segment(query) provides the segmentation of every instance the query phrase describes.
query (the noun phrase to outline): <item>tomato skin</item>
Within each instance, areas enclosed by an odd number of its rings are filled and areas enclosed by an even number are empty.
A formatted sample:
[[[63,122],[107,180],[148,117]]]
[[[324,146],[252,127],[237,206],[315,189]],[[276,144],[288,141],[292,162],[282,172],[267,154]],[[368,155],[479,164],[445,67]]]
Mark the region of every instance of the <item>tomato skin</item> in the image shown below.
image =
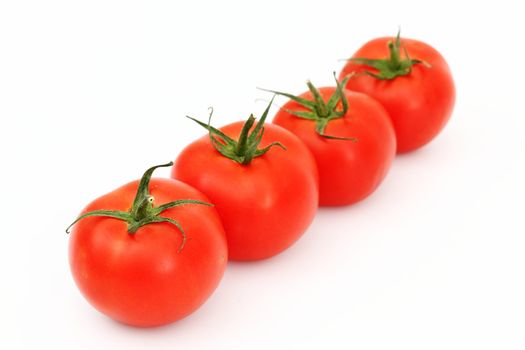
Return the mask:
[[[387,113],[379,103],[366,95],[357,92],[343,91],[350,107],[343,118],[333,119],[328,123],[324,134],[339,137],[357,138],[356,142],[345,140],[337,140],[324,138],[315,131],[315,122],[292,115],[285,110],[300,111],[307,110],[295,101],[290,100],[278,111],[272,122],[289,130],[300,138],[311,151],[315,158],[318,167],[320,183],[320,191],[319,202],[320,206],[336,206],[352,204],[363,199],[372,193],[379,185],[387,174],[395,155],[396,143],[394,131]],[[325,102],[336,92],[336,87],[323,87],[318,89]],[[298,97],[313,100],[311,92],[306,92]]]
[[[387,110],[392,120],[397,138],[397,153],[409,152],[423,146],[435,138],[444,127],[452,114],[455,101],[455,89],[453,79],[447,63],[438,51],[427,44],[417,40],[401,38],[401,44],[407,51],[411,59],[418,59],[426,62],[432,66],[428,68],[422,64],[413,64],[411,73],[404,76],[399,76],[391,80],[381,80],[362,74],[350,78],[346,86],[347,89],[365,93],[380,102]],[[388,57],[389,53],[387,45],[392,38],[385,37],[371,40],[359,49],[352,57],[359,58],[383,59]],[[353,72],[360,72],[367,70],[375,72],[372,68],[348,61],[340,73],[339,80]]]
[[[164,325],[185,317],[201,306],[216,288],[225,270],[227,259],[227,248],[224,230],[214,207],[188,204],[163,211],[162,216],[178,220],[187,235],[187,241],[181,251],[182,234],[170,223],[157,223],[141,226],[134,235],[128,234],[126,222],[114,218],[90,217],[79,221],[72,230],[69,247],[69,258],[72,274],[78,287],[86,299],[99,311],[116,320],[133,326],[146,327]],[[156,203],[165,203],[178,199],[195,199],[210,202],[203,194],[183,183],[169,179],[152,178],[149,187]],[[84,209],[83,213],[98,209],[129,210],[138,187],[138,181],[133,181],[93,201]]]
[[[213,148],[207,134],[189,145],[179,154],[173,167],[171,176],[195,187],[208,196],[220,215],[227,235],[229,258],[233,260],[255,260],[268,258],[281,252],[294,243],[305,231],[312,221],[318,206],[318,177],[314,158],[302,142],[288,131],[278,126],[266,124],[260,149],[275,141],[279,141],[285,146],[286,150],[275,147],[262,156],[254,158],[249,165],[242,165],[223,156]],[[219,129],[229,136],[237,140],[244,123],[237,122]]]

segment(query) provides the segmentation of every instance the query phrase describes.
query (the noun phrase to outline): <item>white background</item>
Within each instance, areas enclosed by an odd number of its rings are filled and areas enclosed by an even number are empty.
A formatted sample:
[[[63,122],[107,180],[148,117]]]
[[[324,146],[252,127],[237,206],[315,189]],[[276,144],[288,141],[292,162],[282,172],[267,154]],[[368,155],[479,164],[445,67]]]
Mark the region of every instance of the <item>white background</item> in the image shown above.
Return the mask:
[[[445,2],[397,1],[262,1],[258,3],[222,1],[12,1],[0,3],[0,150],[1,154],[0,303],[0,348],[5,349],[304,349],[523,349],[525,345],[525,232],[523,222],[525,127],[524,98],[524,29],[519,2],[455,2],[453,7]],[[457,86],[457,103],[452,119],[441,135],[425,149],[397,158],[390,173],[378,191],[357,206],[321,210],[309,230],[297,244],[276,258],[251,264],[231,263],[217,292],[192,316],[166,327],[144,330],[119,325],[94,310],[81,296],[71,279],[67,258],[68,237],[63,230],[90,200],[140,176],[147,167],[174,159],[183,146],[203,134],[203,130],[183,117],[188,113],[205,120],[208,106],[215,106],[215,124],[222,125],[264,110],[269,94],[256,90],[257,86],[300,94],[308,77],[319,86],[333,83],[332,75],[357,48],[372,37],[394,35],[400,25],[404,36],[424,40],[438,49],[449,61]],[[162,168],[156,175],[167,176],[170,170]]]

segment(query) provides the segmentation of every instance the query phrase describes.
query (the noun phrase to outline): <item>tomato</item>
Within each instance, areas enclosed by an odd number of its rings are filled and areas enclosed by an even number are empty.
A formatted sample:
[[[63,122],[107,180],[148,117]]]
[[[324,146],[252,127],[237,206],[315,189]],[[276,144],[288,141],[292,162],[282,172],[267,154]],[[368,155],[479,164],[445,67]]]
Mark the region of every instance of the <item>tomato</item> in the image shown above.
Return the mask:
[[[152,171],[159,166],[148,169],[140,183],[136,181],[127,184],[91,202],[76,221],[70,237],[69,258],[72,274],[78,287],[87,300],[99,311],[116,320],[131,325],[145,327],[163,325],[177,320],[190,314],[206,301],[217,286],[224,272],[227,260],[227,248],[225,234],[216,210],[207,203],[208,199],[200,192],[186,184],[170,179],[150,179]],[[162,203],[157,207],[154,203]]]
[[[348,205],[364,199],[376,189],[387,174],[395,155],[396,143],[394,131],[387,112],[377,101],[362,93],[343,91],[342,86],[316,88],[308,81],[309,90],[297,97],[289,94],[276,92],[291,98],[275,115],[273,123],[288,129],[302,140],[314,155],[319,170],[320,188],[320,205],[328,206]]]
[[[188,145],[178,156],[172,169],[172,177],[190,184],[204,193],[214,203],[224,225],[228,243],[229,258],[233,260],[254,260],[268,258],[281,252],[294,243],[305,231],[313,219],[318,205],[318,180],[315,160],[304,144],[293,134],[278,126],[264,124],[270,105],[257,123],[252,129],[255,119],[252,115],[246,123],[238,122],[225,126],[219,130],[200,122],[210,133]]]
[[[421,147],[431,141],[442,130],[452,114],[455,100],[455,89],[452,76],[446,61],[439,52],[427,44],[420,41],[409,39],[399,39],[399,33],[396,39],[380,38],[369,41],[356,52],[344,67],[339,75],[341,80],[350,74],[356,73],[346,84],[347,89],[365,93],[377,100],[386,108],[392,120],[397,138],[397,152],[402,153],[411,151]]]

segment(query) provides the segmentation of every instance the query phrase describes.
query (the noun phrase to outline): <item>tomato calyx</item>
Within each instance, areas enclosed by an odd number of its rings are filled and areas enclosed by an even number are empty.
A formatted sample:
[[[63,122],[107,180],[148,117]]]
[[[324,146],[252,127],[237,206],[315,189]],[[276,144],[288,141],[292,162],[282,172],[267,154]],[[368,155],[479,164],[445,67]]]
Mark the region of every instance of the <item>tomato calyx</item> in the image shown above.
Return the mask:
[[[290,109],[285,109],[286,112],[300,118],[311,120],[315,122],[315,130],[320,136],[327,139],[342,140],[356,142],[358,138],[350,137],[342,137],[325,134],[325,130],[329,122],[332,120],[344,117],[348,110],[348,102],[343,90],[350,76],[344,78],[340,83],[336,78],[336,90],[326,103],[318,90],[310,81],[307,81],[308,88],[314,100],[305,99],[292,94],[278,91],[262,89],[263,90],[287,97],[304,107],[308,111],[298,111]],[[339,102],[343,108],[338,109]],[[334,76],[335,79],[335,71]]]
[[[429,69],[431,65],[424,61],[417,59],[411,59],[405,47],[401,45],[400,34],[399,30],[396,38],[392,41],[388,41],[389,57],[385,59],[352,58],[348,59],[349,61],[367,66],[377,70],[377,73],[366,70],[362,71],[365,74],[380,80],[391,80],[397,78],[395,77],[404,76],[410,74],[414,65],[418,64],[422,64]],[[401,58],[401,49],[402,47],[405,58]]]
[[[173,162],[168,163],[151,167],[144,173],[141,179],[132,205],[130,211],[108,210],[102,209],[88,212],[80,216],[66,229],[66,233],[70,233],[71,227],[84,218],[97,216],[102,217],[106,217],[118,219],[124,221],[128,224],[127,232],[132,235],[136,233],[139,228],[148,224],[166,222],[172,224],[181,232],[183,239],[179,249],[180,253],[186,242],[186,234],[179,222],[168,217],[158,216],[167,209],[186,204],[197,204],[201,205],[212,206],[212,204],[198,200],[186,199],[169,202],[156,207],[154,205],[154,198],[149,191],[149,183],[154,170],[160,167],[165,167],[172,166]]]
[[[272,147],[277,146],[285,150],[287,148],[279,142],[273,142],[267,146],[261,149],[258,148],[264,133],[264,124],[273,101],[273,97],[269,104],[256,124],[256,119],[252,113],[243,126],[240,134],[238,140],[233,139],[214,127],[210,125],[213,111],[210,107],[210,114],[207,124],[189,116],[186,116],[203,127],[208,130],[211,143],[216,150],[224,156],[242,165],[248,165],[256,157],[262,156],[269,151]],[[250,132],[250,131],[255,123],[255,128]]]

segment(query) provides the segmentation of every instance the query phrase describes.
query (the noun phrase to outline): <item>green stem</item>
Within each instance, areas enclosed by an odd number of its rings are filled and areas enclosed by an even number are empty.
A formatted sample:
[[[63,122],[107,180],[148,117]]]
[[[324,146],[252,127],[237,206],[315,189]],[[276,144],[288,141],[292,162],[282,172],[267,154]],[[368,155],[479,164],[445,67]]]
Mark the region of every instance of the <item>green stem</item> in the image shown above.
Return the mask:
[[[237,143],[236,149],[236,153],[237,155],[241,156],[245,155],[246,151],[249,133],[249,132],[253,125],[255,121],[255,117],[251,114],[250,116],[243,126],[243,127],[239,136],[239,139]]]
[[[393,42],[389,42],[388,44],[390,56],[390,64],[393,70],[394,69],[398,69],[401,65],[401,60],[400,55],[399,46],[394,44]]]
[[[188,199],[178,200],[166,203],[156,207],[154,205],[154,197],[150,195],[149,188],[149,184],[154,170],[160,167],[168,167],[173,165],[173,161],[165,164],[155,166],[148,169],[143,175],[139,183],[133,203],[129,211],[107,210],[96,210],[88,212],[80,216],[66,229],[66,233],[69,233],[72,226],[82,219],[95,216],[113,218],[127,222],[127,232],[132,235],[136,233],[139,228],[148,224],[166,222],[172,224],[181,232],[183,239],[178,251],[181,251],[186,241],[186,235],[179,222],[170,218],[159,216],[163,211],[177,206],[189,204],[197,204],[211,206],[212,204],[197,200]]]
[[[318,89],[309,81],[307,81],[307,85],[314,99],[315,103],[314,107],[317,114],[321,119],[326,118],[328,118],[331,112],[328,110],[326,105]]]
[[[161,167],[169,167],[173,165],[173,161],[165,164],[154,166],[146,170],[141,179],[139,183],[138,187],[131,210],[131,215],[136,221],[140,221],[147,216],[149,211],[152,207],[153,197],[150,196],[149,191],[149,183],[152,175],[155,170]]]
[[[135,221],[139,221],[148,216],[150,212],[153,207],[154,197],[152,196],[147,196],[149,197],[145,197],[140,201],[135,209],[135,211],[132,215]]]

